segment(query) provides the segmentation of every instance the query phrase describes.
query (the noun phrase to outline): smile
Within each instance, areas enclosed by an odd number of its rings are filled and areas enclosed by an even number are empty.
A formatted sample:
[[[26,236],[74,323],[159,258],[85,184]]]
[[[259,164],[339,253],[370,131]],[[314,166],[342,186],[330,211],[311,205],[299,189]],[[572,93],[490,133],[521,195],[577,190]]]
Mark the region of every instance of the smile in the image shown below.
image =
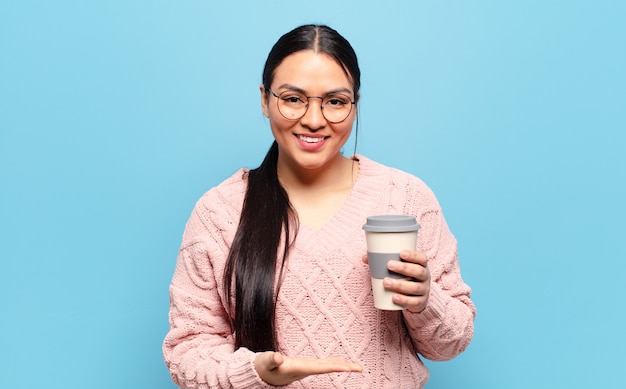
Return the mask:
[[[310,137],[302,135],[297,135],[299,139],[305,142],[310,143],[317,143],[321,142],[327,138],[325,137]]]

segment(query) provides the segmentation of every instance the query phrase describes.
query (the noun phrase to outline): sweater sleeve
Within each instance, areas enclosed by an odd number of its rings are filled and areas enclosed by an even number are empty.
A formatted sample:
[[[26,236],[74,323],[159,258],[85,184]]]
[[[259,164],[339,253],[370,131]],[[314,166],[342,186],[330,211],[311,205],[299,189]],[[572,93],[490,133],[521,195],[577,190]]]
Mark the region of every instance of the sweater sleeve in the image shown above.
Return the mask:
[[[212,255],[223,256],[224,244],[218,239],[219,235],[203,218],[203,213],[198,204],[188,222],[170,288],[170,311],[169,315],[170,327],[163,344],[163,351],[166,364],[170,371],[173,380],[180,388],[236,388],[247,387],[270,388],[258,376],[253,363],[256,354],[245,348],[234,349],[234,338],[220,288],[222,284],[221,275],[212,261]]]
[[[473,336],[475,312],[475,308],[470,298],[471,289],[462,281],[458,260],[456,240],[448,228],[438,204],[433,194],[429,192],[432,197],[430,202],[432,206],[427,208],[418,218],[422,227],[418,234],[418,249],[426,254],[431,275],[431,285],[429,298],[427,306],[421,313],[415,313],[405,310],[403,314],[410,334],[419,353],[431,360],[442,361],[451,359],[463,352],[469,344]]]

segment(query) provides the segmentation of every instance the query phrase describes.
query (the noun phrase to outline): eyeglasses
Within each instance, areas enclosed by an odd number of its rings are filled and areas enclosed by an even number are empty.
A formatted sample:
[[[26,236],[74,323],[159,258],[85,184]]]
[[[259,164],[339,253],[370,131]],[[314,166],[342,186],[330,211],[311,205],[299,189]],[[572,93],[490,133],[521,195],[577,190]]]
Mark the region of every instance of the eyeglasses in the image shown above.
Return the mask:
[[[283,117],[289,120],[297,120],[303,117],[307,112],[309,105],[309,99],[316,98],[321,100],[321,108],[323,116],[328,122],[335,123],[339,123],[343,121],[350,115],[352,108],[355,103],[349,96],[341,93],[332,93],[325,96],[306,96],[305,94],[291,90],[287,90],[277,95],[271,89],[266,88],[273,96],[277,98],[277,106],[278,110]]]

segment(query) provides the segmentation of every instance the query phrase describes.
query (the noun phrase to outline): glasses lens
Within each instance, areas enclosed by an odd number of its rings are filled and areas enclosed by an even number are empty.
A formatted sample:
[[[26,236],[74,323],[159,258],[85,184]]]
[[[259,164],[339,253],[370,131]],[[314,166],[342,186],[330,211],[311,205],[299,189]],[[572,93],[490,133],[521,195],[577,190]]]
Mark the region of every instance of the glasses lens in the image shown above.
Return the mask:
[[[323,114],[328,121],[336,123],[342,121],[346,119],[350,113],[352,108],[352,102],[349,96],[341,94],[335,94],[326,96],[323,100],[322,105]]]
[[[290,91],[285,91],[279,95],[278,99],[278,109],[281,114],[286,118],[292,120],[298,119],[302,117],[305,113],[307,109],[308,102],[308,98],[304,95],[296,92]]]

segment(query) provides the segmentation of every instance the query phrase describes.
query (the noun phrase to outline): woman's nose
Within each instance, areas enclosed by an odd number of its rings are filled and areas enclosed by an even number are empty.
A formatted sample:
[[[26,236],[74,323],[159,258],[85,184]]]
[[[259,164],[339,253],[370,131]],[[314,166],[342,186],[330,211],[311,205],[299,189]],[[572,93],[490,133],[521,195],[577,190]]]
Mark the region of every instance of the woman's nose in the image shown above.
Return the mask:
[[[309,97],[309,101],[307,110],[304,115],[301,119],[301,124],[314,131],[318,130],[322,128],[326,125],[326,120],[323,114],[321,106],[322,102],[321,98],[313,97]]]

